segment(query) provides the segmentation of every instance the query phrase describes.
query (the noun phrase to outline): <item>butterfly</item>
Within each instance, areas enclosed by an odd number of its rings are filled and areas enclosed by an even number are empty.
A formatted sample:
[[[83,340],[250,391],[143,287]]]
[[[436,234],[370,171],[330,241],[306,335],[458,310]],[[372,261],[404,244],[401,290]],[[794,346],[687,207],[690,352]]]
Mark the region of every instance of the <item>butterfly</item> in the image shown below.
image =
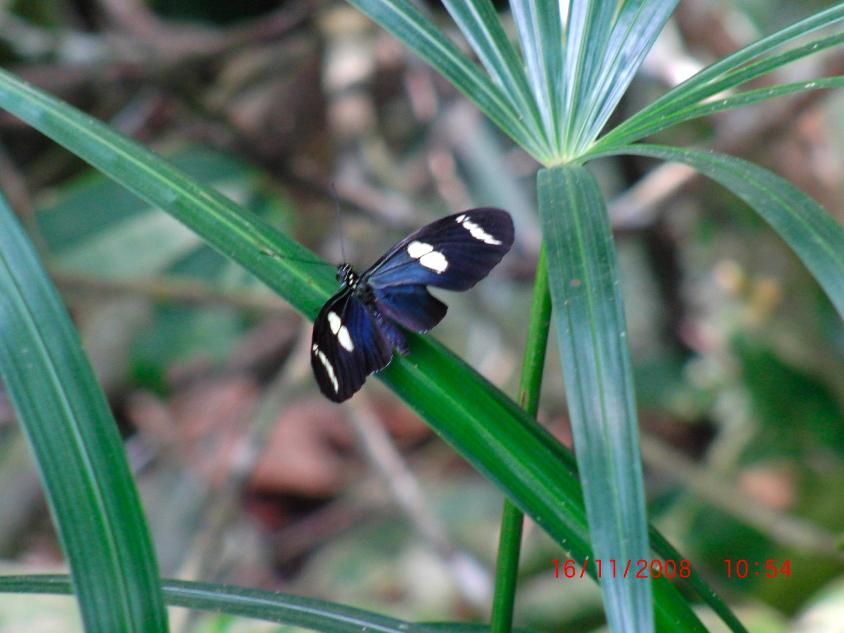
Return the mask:
[[[477,208],[441,218],[417,230],[394,245],[361,275],[344,262],[337,267],[337,279],[341,284],[340,290],[325,303],[314,322],[311,349],[311,363],[314,375],[322,393],[333,402],[342,402],[359,390],[368,375],[384,368],[391,362],[394,350],[405,356],[409,350],[402,328],[415,332],[426,332],[439,323],[446,314],[447,306],[428,292],[427,285],[457,291],[467,290],[483,279],[511,248],[514,238],[514,228],[509,212],[494,208]]]

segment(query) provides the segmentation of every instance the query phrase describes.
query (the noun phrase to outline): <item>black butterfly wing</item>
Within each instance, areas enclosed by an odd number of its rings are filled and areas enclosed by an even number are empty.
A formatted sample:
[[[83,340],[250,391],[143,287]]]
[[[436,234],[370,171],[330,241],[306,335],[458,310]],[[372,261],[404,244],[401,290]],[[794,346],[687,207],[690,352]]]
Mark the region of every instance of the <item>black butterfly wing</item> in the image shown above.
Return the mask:
[[[389,318],[414,331],[426,331],[436,325],[445,315],[448,306],[429,294],[425,286],[429,285],[450,290],[466,290],[485,277],[510,249],[514,238],[513,224],[509,213],[500,209],[479,208],[448,216],[422,227],[394,246],[364,274],[362,280],[372,288],[377,308]]]
[[[444,217],[419,229],[395,245],[364,274],[362,278],[375,288],[412,284],[429,285],[451,290],[467,290],[483,279],[510,249],[514,238],[514,230],[511,216],[505,210],[490,208],[479,208]]]
[[[388,339],[388,333],[383,330],[377,316],[354,294],[350,288],[345,288],[334,296],[325,304],[314,322],[311,351],[311,365],[318,384],[323,394],[332,401],[339,402],[346,400],[362,386],[368,374],[384,368],[391,361],[393,342]]]

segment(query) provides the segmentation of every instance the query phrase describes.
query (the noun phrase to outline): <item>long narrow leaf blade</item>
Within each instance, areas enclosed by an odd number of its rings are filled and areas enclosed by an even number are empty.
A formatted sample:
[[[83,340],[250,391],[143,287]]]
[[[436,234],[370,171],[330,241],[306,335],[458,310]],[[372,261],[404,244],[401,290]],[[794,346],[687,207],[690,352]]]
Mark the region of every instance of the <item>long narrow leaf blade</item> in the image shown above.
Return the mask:
[[[612,147],[618,147],[630,144],[686,121],[802,91],[839,87],[842,85],[842,76],[836,76],[768,86],[706,101],[700,101],[745,83],[800,59],[837,45],[844,43],[844,33],[824,38],[820,38],[800,47],[747,66],[725,75],[722,79],[692,91],[673,101],[669,108],[653,109],[649,107],[639,112],[611,131],[591,147],[590,152],[602,152]]]
[[[595,178],[583,167],[557,167],[538,172],[539,205],[547,251],[555,324],[558,337],[572,429],[595,557],[605,562],[613,560],[628,567],[627,562],[647,559],[649,551],[647,524],[631,366],[613,239],[605,204]],[[645,633],[654,629],[650,579],[635,579],[628,569],[602,574],[601,585],[609,628],[615,632]]]
[[[511,0],[510,5],[517,28],[530,83],[540,110],[546,136],[551,142],[554,149],[558,148],[560,135],[560,92],[562,88],[563,58],[562,23],[558,2],[543,0]]]
[[[830,26],[844,20],[844,3],[840,3],[832,7],[814,14],[803,20],[782,29],[734,52],[715,63],[708,66],[690,78],[667,93],[652,105],[656,107],[665,102],[669,103],[675,98],[696,87],[714,81],[723,74],[734,70],[772,51],[786,43],[813,32]]]
[[[755,66],[750,63],[791,41],[844,20],[844,3],[840,3],[763,38],[708,66],[684,82],[673,88],[607,135],[612,137],[604,147],[609,147],[610,142],[614,145],[631,142],[643,138],[643,134],[630,134],[630,131],[646,123],[650,124],[664,114],[676,111],[729,88],[736,86],[777,67],[794,60],[788,52],[772,57],[773,61],[762,59]],[[825,37],[796,50],[811,54],[825,49]],[[806,55],[797,55],[797,59]]]
[[[584,118],[585,130],[579,141],[579,147],[583,147],[592,141],[601,131],[629,85],[675,8],[678,0],[628,0],[623,6],[612,31],[602,72],[598,81],[594,82],[593,93],[589,100],[592,104],[592,110]]]
[[[524,114],[514,110],[511,102],[494,83],[473,63],[428,19],[408,0],[347,0],[354,6],[399,39],[409,48],[433,67],[485,113],[494,122],[517,143],[538,160],[547,156],[547,149],[532,129],[523,119]]]
[[[482,633],[489,630],[488,626],[480,624],[448,623],[413,623],[327,601],[278,592],[225,585],[165,579],[161,582],[165,599],[169,605],[288,625],[325,633],[434,633],[444,631],[451,633]],[[0,593],[70,595],[74,590],[67,575],[36,575],[0,576]],[[530,633],[524,629],[514,629],[514,633]]]
[[[88,633],[122,631],[140,633],[167,632],[166,615],[158,581],[157,565],[136,489],[133,483],[116,425],[67,313],[38,260],[33,249],[6,202],[0,196],[0,372],[34,454],[77,593],[83,622]]]
[[[347,606],[320,600],[264,590],[196,582],[172,580],[162,580],[162,587],[166,601],[169,605],[214,612],[283,624],[326,633],[361,633],[365,631],[380,633],[434,633],[435,628],[403,621]],[[21,576],[0,576],[0,592],[9,593],[57,594],[73,594],[73,588],[66,575],[25,575]]]
[[[534,95],[530,90],[522,62],[509,40],[506,33],[490,0],[444,0],[444,4],[452,17],[490,75],[510,101],[514,112],[523,113],[530,129],[547,145],[543,124]]]
[[[569,453],[516,404],[431,337],[408,335],[411,351],[407,358],[397,358],[378,376],[479,470],[486,474],[528,514],[578,560],[592,559],[581,493]],[[259,218],[243,211],[222,195],[195,182],[157,156],[87,115],[22,83],[7,73],[0,72],[0,106],[20,117],[150,203],[159,206],[203,237],[209,244],[250,271],[311,319],[337,286],[331,274],[307,262],[317,257],[287,236],[276,232]],[[659,631],[702,631],[702,625],[675,587],[662,578],[653,583]],[[284,257],[270,257],[268,251]]]
[[[565,56],[563,76],[565,83],[564,100],[562,104],[562,110],[567,116],[562,142],[565,149],[570,152],[576,151],[583,128],[588,126],[587,116],[592,109],[592,89],[602,71],[616,10],[616,1],[596,2],[592,0],[570,0],[566,37]]]
[[[782,178],[765,169],[747,161],[717,152],[682,149],[652,145],[636,145],[617,149],[614,153],[632,154],[687,164],[727,188],[749,205],[773,227],[803,262],[824,290],[840,314],[844,317],[844,229],[819,205],[807,195]]]
[[[771,86],[747,91],[682,109],[663,116],[650,117],[639,125],[622,133],[609,135],[601,140],[591,149],[583,154],[583,158],[605,153],[613,148],[624,147],[635,141],[652,135],[684,122],[726,111],[750,106],[772,99],[802,92],[844,87],[844,76],[835,76]]]

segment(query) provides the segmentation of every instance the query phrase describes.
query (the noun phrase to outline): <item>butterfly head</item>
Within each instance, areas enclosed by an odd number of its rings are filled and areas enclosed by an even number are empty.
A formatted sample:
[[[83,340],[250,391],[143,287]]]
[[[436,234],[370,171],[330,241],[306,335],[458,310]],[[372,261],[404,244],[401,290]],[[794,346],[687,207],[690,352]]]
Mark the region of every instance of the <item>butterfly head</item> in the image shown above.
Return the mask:
[[[350,265],[345,263],[337,266],[336,280],[345,286],[353,288],[357,285],[359,278],[358,274],[354,271]]]

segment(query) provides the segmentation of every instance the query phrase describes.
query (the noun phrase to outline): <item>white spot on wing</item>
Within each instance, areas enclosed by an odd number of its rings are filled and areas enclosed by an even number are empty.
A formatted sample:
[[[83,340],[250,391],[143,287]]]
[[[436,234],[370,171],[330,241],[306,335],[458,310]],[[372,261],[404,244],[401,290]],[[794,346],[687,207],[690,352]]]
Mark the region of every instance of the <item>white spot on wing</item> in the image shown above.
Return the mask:
[[[465,214],[456,219],[461,223],[463,227],[467,229],[472,237],[491,245],[502,245],[501,241],[496,239],[482,228],[479,224],[473,222],[467,218]]]
[[[422,256],[419,260],[420,264],[440,274],[446,270],[448,266],[448,261],[442,253],[437,251],[433,251]]]
[[[418,259],[427,254],[433,251],[433,246],[424,242],[416,241],[412,241],[407,247],[407,252],[411,258]]]
[[[354,346],[348,330],[346,326],[342,325],[342,321],[338,315],[332,311],[328,313],[327,317],[331,331],[336,335],[341,346],[350,352],[354,350]]]
[[[466,214],[461,214],[456,218],[456,222],[461,223],[465,220],[466,216]]]
[[[339,392],[339,384],[335,374],[334,369],[327,357],[318,347],[315,343],[312,347],[313,353],[317,356],[322,363],[331,382],[334,389],[335,393]]]
[[[354,345],[351,338],[348,330],[345,326],[341,326],[338,335],[338,340],[343,348],[350,352],[354,350]]]
[[[444,255],[440,252],[434,251],[434,247],[430,244],[418,241],[412,241],[406,248],[408,254],[411,258],[419,260],[420,264],[440,274],[446,270],[448,266],[448,262]]]

